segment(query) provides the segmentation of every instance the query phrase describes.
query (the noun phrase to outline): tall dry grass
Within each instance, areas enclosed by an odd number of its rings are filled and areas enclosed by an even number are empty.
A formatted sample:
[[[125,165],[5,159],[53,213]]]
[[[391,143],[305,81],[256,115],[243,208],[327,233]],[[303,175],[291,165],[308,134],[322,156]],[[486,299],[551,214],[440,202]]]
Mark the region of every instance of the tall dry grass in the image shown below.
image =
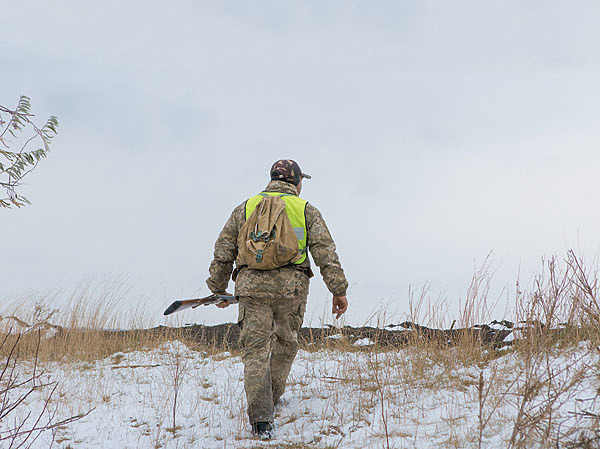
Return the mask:
[[[152,316],[146,311],[142,300],[133,302],[131,296],[131,286],[124,277],[120,276],[114,279],[102,279],[83,282],[71,290],[52,291],[44,293],[30,294],[27,298],[2,305],[0,312],[0,334],[7,335],[9,345],[19,336],[17,357],[26,359],[36,354],[40,362],[49,361],[63,361],[92,360],[105,357],[114,353],[137,349],[152,348],[166,340],[163,336],[144,331],[155,324]],[[168,338],[184,338],[175,331]],[[41,342],[37,342],[37,330],[42,334]],[[5,352],[0,351],[0,356],[6,356]],[[118,332],[125,329],[130,332]]]
[[[484,344],[474,333],[464,332],[452,343],[429,338],[417,330],[406,330],[410,343],[400,349],[376,343],[368,347],[354,347],[348,338],[333,340],[321,334],[307,348],[334,350],[343,363],[311,395],[323,395],[330,383],[340,382],[352,385],[356,394],[356,406],[348,418],[357,425],[373,416],[378,417],[372,423],[387,448],[399,435],[392,430],[409,426],[419,429],[419,421],[403,412],[411,404],[419,401],[418,391],[441,392],[457,405],[469,401],[475,404],[476,426],[471,429],[461,429],[470,422],[456,412],[460,408],[449,405],[444,417],[449,429],[444,441],[444,447],[485,447],[491,435],[501,428],[510,428],[505,447],[515,448],[538,447],[558,447],[586,448],[600,419],[593,410],[581,410],[582,414],[589,412],[588,418],[577,421],[577,426],[566,425],[560,407],[575,395],[581,383],[595,379],[600,393],[600,363],[590,364],[582,360],[595,353],[600,345],[600,308],[597,270],[595,266],[588,268],[581,257],[570,251],[563,260],[548,258],[530,285],[517,285],[512,313],[504,317],[490,316],[498,299],[489,297],[493,272],[488,263],[475,272],[459,313],[452,316],[445,301],[439,297],[431,301],[428,287],[411,296],[409,321],[437,328],[467,328],[488,322],[493,318],[504,318],[514,323],[515,342],[507,349]],[[18,305],[3,313],[0,328],[8,343],[0,350],[1,356],[21,329],[17,359],[31,358],[36,352],[41,361],[87,361],[134,349],[153,348],[166,340],[186,338],[183,334],[160,335],[149,332],[108,333],[107,329],[127,327],[142,329],[148,321],[139,308],[124,317],[122,301],[127,301],[127,288],[118,284],[83,286],[72,293],[68,306],[58,311],[41,303],[30,310]],[[171,372],[173,397],[170,422],[173,433],[177,432],[177,418],[181,406],[177,400],[180,385],[186,378],[185,364],[179,364],[176,354]],[[493,362],[503,357],[515,357],[520,368],[508,370]],[[329,415],[323,411],[324,432],[337,432],[336,426],[326,422]],[[330,389],[332,410],[336,410],[335,389]],[[378,317],[377,327],[384,328],[387,316]],[[42,340],[35,340],[36,329],[42,333]],[[424,404],[421,416],[426,416],[428,411]]]
[[[529,286],[521,286],[518,282],[513,311],[506,319],[506,324],[513,325],[514,340],[508,349],[482,343],[475,332],[458,333],[458,340],[450,344],[415,330],[411,332],[412,342],[400,351],[376,345],[367,350],[376,354],[385,353],[386,357],[377,357],[367,366],[376,382],[380,403],[401,403],[394,385],[385,383],[385,370],[399,372],[406,385],[415,390],[426,389],[443,392],[455,390],[457,395],[471,394],[470,398],[477,404],[477,428],[473,430],[471,439],[450,435],[444,444],[449,447],[486,447],[487,437],[499,424],[510,427],[510,434],[505,443],[508,448],[594,447],[600,440],[595,432],[600,424],[600,415],[591,409],[572,412],[581,416],[566,416],[560,409],[580,392],[584,382],[596,383],[596,398],[589,398],[590,404],[600,400],[600,302],[597,265],[587,268],[582,258],[570,250],[562,261],[554,257],[543,261],[542,268]],[[411,299],[409,320],[441,328],[448,325],[466,328],[490,322],[495,303],[489,299],[492,275],[486,262],[485,266],[475,272],[459,315],[452,317],[440,299],[429,301],[427,287]],[[516,358],[519,369],[506,370],[493,361],[508,356]],[[382,426],[387,440],[388,416],[382,416]],[[465,369],[479,373],[465,375]],[[456,419],[449,410],[448,420]],[[510,417],[506,417],[507,410],[514,412]],[[384,405],[379,412],[386,414]]]

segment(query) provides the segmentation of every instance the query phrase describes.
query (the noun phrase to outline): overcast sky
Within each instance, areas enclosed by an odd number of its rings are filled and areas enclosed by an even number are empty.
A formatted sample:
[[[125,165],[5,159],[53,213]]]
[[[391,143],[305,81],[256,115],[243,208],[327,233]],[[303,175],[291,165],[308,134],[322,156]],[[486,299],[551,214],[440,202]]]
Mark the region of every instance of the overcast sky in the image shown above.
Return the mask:
[[[215,238],[234,207],[266,186],[270,164],[280,158],[294,158],[313,178],[304,183],[302,196],[321,210],[331,230],[350,283],[348,324],[360,324],[385,303],[389,314],[408,312],[408,292],[429,283],[432,297],[444,296],[454,310],[464,297],[473,272],[491,251],[495,294],[507,287],[497,314],[503,315],[520,271],[521,282],[528,282],[544,256],[563,256],[570,247],[591,258],[598,254],[600,107],[600,3],[595,0],[433,1],[145,1],[105,0],[101,2],[21,0],[3,5],[0,17],[0,104],[13,107],[21,93],[30,96],[40,122],[51,114],[59,116],[60,130],[50,155],[28,179],[22,191],[34,204],[21,210],[0,210],[0,230],[3,246],[0,262],[0,297],[36,299],[41,292],[75,286],[92,277],[100,285],[125,273],[132,301],[142,299],[148,313],[162,323],[162,310],[175,298],[209,293],[204,284]],[[318,320],[331,300],[319,276],[312,280],[306,321]],[[235,319],[236,310],[213,308],[187,313],[185,321],[216,323]]]

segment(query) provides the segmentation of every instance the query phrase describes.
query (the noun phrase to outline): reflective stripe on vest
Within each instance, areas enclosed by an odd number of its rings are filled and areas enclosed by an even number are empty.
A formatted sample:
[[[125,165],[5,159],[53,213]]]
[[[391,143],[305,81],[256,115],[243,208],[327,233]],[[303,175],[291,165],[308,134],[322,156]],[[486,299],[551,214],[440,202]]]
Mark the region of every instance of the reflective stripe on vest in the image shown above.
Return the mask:
[[[280,196],[286,204],[285,210],[298,240],[298,247],[301,257],[295,264],[300,264],[307,258],[307,232],[305,214],[305,210],[307,201],[300,198],[295,195],[275,192],[261,192],[261,193],[248,199],[246,203],[246,221],[264,196]]]

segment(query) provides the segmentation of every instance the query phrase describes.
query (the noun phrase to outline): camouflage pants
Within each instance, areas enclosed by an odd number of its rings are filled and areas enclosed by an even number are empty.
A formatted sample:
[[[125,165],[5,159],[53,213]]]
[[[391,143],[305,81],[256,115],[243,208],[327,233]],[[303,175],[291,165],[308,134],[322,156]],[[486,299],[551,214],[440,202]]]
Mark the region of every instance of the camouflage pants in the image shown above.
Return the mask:
[[[274,406],[284,392],[289,373],[298,349],[298,332],[302,323],[306,306],[306,295],[300,297],[275,299],[239,297],[239,306],[240,344],[242,351],[242,360],[244,364],[244,384],[248,405],[248,414],[250,423],[264,421],[273,422]]]

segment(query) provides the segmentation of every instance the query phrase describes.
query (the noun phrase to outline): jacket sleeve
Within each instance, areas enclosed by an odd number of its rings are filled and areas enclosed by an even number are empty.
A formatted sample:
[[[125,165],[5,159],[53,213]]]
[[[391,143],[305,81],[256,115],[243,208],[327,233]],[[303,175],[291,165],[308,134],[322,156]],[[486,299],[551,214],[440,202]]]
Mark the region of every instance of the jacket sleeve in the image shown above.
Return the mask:
[[[215,243],[214,250],[214,256],[209,268],[209,277],[206,282],[211,292],[216,293],[221,293],[226,290],[233,270],[233,265],[238,253],[237,244],[238,234],[241,227],[245,210],[245,202],[239,206],[235,208],[222,230]]]
[[[306,206],[306,217],[308,236],[308,247],[315,263],[319,267],[321,275],[329,291],[336,296],[345,296],[348,286],[348,281],[347,281],[336,251],[336,247],[332,237],[322,216],[317,208],[308,203]]]

